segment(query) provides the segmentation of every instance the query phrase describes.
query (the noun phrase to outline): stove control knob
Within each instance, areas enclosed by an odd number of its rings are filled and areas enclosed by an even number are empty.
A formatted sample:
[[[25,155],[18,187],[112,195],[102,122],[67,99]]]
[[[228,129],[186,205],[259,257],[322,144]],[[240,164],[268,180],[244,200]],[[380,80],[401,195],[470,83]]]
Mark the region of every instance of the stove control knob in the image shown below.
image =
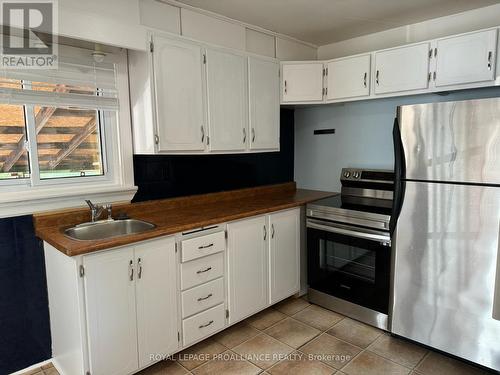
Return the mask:
[[[349,171],[345,171],[344,173],[344,177],[347,178],[349,178],[351,176],[351,172]]]
[[[356,172],[353,172],[353,176],[355,179],[359,179],[360,178],[360,174],[357,170]]]

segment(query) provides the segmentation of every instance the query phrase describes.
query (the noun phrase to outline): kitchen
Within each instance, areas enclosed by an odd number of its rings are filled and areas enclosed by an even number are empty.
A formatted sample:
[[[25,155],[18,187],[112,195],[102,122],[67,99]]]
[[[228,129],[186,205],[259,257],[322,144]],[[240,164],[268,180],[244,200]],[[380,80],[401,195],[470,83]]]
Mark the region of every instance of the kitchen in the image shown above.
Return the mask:
[[[500,371],[500,319],[499,196],[500,40],[498,36],[500,4],[493,0],[466,2],[420,0],[397,5],[390,1],[364,2],[273,2],[142,0],[80,2],[69,0],[53,4],[51,29],[33,30],[39,55],[42,44],[51,47],[50,54],[57,55],[58,69],[4,69],[0,154],[1,312],[0,374],[198,374],[209,373],[470,374]],[[10,43],[27,37],[12,19]]]

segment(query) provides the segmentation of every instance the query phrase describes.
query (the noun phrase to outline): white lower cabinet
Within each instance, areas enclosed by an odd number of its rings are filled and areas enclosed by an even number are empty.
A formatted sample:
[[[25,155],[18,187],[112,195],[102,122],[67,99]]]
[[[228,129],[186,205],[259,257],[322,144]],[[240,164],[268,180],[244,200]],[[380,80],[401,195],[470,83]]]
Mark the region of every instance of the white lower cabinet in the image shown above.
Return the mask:
[[[299,288],[300,209],[291,209],[267,215],[239,221],[228,224],[228,257],[229,313],[230,323],[235,323],[259,311],[268,306],[297,293]]]
[[[270,238],[269,245],[269,303],[273,304],[290,296],[298,292],[299,288],[299,268],[300,246],[300,209],[294,209],[276,213],[269,215]]]
[[[45,255],[51,324],[53,360],[62,373],[74,375],[131,375],[168,356],[176,353],[298,292],[299,286],[300,208],[280,211],[166,237],[147,241],[128,246],[72,257],[67,256],[45,242]]]
[[[228,237],[228,274],[229,296],[229,319],[230,323],[234,323],[243,319],[265,308],[268,303],[267,284],[267,247],[268,233],[266,216],[260,216],[231,223],[227,225]]]
[[[135,247],[129,247],[83,256],[85,295],[87,318],[90,374],[95,375],[119,375],[132,373],[152,362],[151,354],[167,355],[175,352],[178,347],[177,310],[177,299],[175,242],[172,237],[141,244]]]
[[[177,266],[175,251],[175,242],[174,237],[149,243],[142,244],[135,247],[136,271],[136,290],[139,364],[141,368],[152,362],[150,355],[155,354],[168,355],[175,352],[178,347],[177,300],[176,274],[175,270]]]
[[[135,281],[130,277],[134,266],[134,248],[117,249],[117,250],[84,256],[85,277],[84,279],[87,316],[88,340],[90,372],[93,375],[120,375],[130,373],[138,369]]]

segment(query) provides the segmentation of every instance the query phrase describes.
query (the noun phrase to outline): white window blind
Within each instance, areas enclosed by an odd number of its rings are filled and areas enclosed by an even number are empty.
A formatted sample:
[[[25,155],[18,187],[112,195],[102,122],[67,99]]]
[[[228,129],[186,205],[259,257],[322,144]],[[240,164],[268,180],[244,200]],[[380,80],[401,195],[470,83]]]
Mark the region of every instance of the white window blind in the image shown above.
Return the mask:
[[[101,63],[94,62],[92,51],[73,47],[59,46],[58,51],[58,69],[1,69],[0,74],[0,102],[7,104],[28,104],[56,107],[69,107],[88,108],[102,110],[118,110],[115,63],[105,61]]]

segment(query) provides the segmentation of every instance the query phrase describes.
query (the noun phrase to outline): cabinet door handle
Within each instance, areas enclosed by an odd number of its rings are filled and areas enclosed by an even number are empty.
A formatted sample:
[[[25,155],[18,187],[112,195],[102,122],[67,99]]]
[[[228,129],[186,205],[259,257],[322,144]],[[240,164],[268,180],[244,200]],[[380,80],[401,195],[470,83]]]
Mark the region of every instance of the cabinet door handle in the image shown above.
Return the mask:
[[[129,277],[130,281],[133,281],[134,279],[134,273],[133,260],[130,260],[129,265]]]
[[[252,143],[256,142],[255,141],[256,133],[255,135],[255,130],[256,129],[252,128]]]
[[[366,89],[367,85],[367,72],[365,72],[364,75],[363,80],[363,84]]]
[[[488,52],[488,56],[487,63],[488,61],[487,67],[488,65],[488,70],[491,70],[492,68],[492,60],[493,52],[491,51]]]
[[[206,268],[207,269],[197,271],[196,273],[199,274],[205,273],[211,270],[212,268],[213,267],[210,267]]]
[[[205,297],[201,297],[196,300],[199,302],[200,302],[208,299],[212,297],[214,295],[211,293],[209,294]]]
[[[198,249],[200,250],[212,247],[215,245],[213,243],[209,243],[211,244],[199,246]]]
[[[205,132],[203,124],[201,127],[201,132],[202,136],[201,139],[201,143],[204,143],[205,136]]]
[[[379,70],[377,70],[376,73],[376,84],[379,85]]]
[[[246,128],[243,128],[243,144],[247,143],[246,142],[246,136],[247,138],[246,133]]]
[[[274,239],[275,232],[274,225],[275,224],[271,224],[271,238]]]
[[[264,236],[264,242],[267,238],[267,229],[265,225],[263,226]]]
[[[214,321],[212,320],[208,322],[208,323],[200,325],[199,328],[200,329],[207,327],[214,323]]]
[[[137,267],[138,265],[138,279],[141,279],[142,277],[142,262],[140,257],[138,260]]]
[[[288,81],[284,80],[284,93],[287,94],[287,82]]]

